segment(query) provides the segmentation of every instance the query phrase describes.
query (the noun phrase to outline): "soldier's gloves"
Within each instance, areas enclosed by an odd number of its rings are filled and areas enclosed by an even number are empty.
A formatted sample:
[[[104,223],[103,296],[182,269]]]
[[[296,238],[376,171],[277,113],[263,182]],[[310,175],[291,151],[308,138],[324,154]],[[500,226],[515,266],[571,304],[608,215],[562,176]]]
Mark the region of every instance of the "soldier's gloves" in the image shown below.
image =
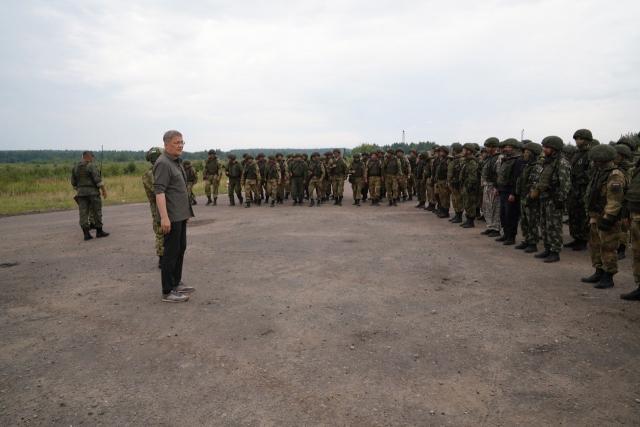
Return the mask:
[[[616,220],[610,218],[606,216],[601,217],[597,222],[597,228],[602,231],[610,231],[613,227],[615,224]]]

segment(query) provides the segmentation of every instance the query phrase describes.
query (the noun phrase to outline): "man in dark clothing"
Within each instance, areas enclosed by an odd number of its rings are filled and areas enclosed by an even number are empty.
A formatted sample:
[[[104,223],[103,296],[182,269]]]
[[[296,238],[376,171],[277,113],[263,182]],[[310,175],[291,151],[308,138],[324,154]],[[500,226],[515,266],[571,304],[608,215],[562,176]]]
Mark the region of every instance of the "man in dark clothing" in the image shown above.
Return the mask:
[[[521,176],[525,163],[521,156],[522,143],[511,137],[501,143],[503,156],[498,172],[497,179],[497,185],[500,198],[500,219],[504,234],[500,237],[496,238],[496,241],[501,242],[505,245],[514,245],[520,216],[520,202],[517,194],[516,187],[517,180]]]

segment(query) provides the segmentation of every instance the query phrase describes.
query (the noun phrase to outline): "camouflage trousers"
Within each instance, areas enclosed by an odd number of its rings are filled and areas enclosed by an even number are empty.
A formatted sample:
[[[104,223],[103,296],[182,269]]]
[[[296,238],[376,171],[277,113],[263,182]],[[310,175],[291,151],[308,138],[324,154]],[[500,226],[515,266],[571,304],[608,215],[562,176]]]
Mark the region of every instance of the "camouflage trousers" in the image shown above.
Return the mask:
[[[461,213],[463,210],[462,200],[462,196],[460,190],[460,189],[454,187],[450,187],[450,194],[451,204],[455,213]]]
[[[435,190],[438,196],[439,204],[442,209],[449,211],[450,207],[450,192],[446,180],[438,180],[435,185]]]
[[[260,196],[258,192],[258,181],[254,179],[246,179],[244,183],[244,187],[245,195],[246,202],[250,202],[258,200]]]
[[[266,181],[266,197],[272,198],[270,199],[274,201],[275,201],[277,197],[277,192],[279,184],[279,180],[277,179],[271,179]]]
[[[562,220],[563,210],[557,208],[555,202],[550,199],[540,200],[540,228],[541,238],[543,241],[545,249],[558,253],[561,251],[563,241],[562,234],[563,228]]]
[[[193,192],[193,189],[194,183],[189,182],[191,183],[187,183],[187,192],[189,197],[189,201],[192,205],[196,198]]]
[[[487,229],[491,230],[500,231],[501,226],[500,219],[500,205],[499,194],[495,186],[488,183],[483,186],[482,210],[486,223]]]
[[[207,197],[214,197],[214,198],[218,197],[220,182],[220,177],[217,175],[213,176],[208,176],[205,180],[205,193]]]
[[[369,187],[370,197],[374,200],[379,200],[380,198],[381,181],[381,177],[377,176],[370,176],[367,178]]]
[[[640,285],[640,213],[632,213],[629,229],[630,227],[631,244],[633,252],[633,272],[634,278],[636,285]]]
[[[427,200],[426,188],[426,184],[425,180],[418,180],[416,184],[416,190],[418,201],[421,203],[425,203]]]
[[[333,192],[334,197],[342,197],[344,192],[344,177],[342,176],[338,176],[336,177],[331,177],[332,192]]]
[[[398,180],[396,175],[386,175],[384,179],[385,188],[386,196],[389,201],[396,200],[398,197]]]
[[[231,201],[232,199],[233,201],[234,193],[235,193],[239,200],[242,198],[242,189],[240,179],[236,178],[231,178],[229,179],[228,190],[228,195]]]
[[[327,198],[331,195],[332,191],[331,186],[331,180],[327,178],[323,180],[322,185],[323,190],[325,195]]]
[[[302,200],[304,196],[304,177],[291,177],[291,194],[294,201]]]
[[[589,219],[587,216],[585,204],[581,196],[584,192],[578,190],[576,194],[571,194],[567,202],[567,207],[569,218],[569,233],[573,239],[587,241],[591,233]]]
[[[435,191],[432,180],[430,178],[426,180],[426,190],[427,198],[428,202],[435,205],[436,203]]]
[[[103,228],[102,217],[102,201],[100,195],[93,195],[91,196],[78,196],[77,201],[79,209],[79,224],[84,229],[89,229],[91,219],[96,228]]]
[[[629,224],[625,221],[621,222],[621,231],[619,237],[619,245],[621,245],[628,246],[630,241],[630,231]]]
[[[407,190],[410,196],[416,195],[417,193],[417,182],[415,177],[412,173],[407,179]]]
[[[152,219],[152,223],[155,239],[155,247],[157,256],[163,256],[164,248],[164,235],[162,231],[161,226],[160,217],[155,203],[150,203],[150,208]]]
[[[618,272],[617,254],[620,232],[620,222],[616,223],[611,230],[605,231],[598,229],[597,224],[599,216],[592,216],[589,220],[589,248],[592,265],[596,269],[600,268],[606,272],[614,274]]]
[[[536,200],[527,200],[526,196],[520,201],[521,205],[520,227],[522,232],[523,241],[530,245],[537,245],[540,239],[539,225],[540,219],[540,203]]]
[[[408,189],[407,191],[408,184],[407,177],[404,175],[397,177],[398,185],[398,197],[402,196],[404,197],[408,196]]]
[[[278,186],[277,193],[277,199],[280,200],[284,200],[285,191],[289,192],[288,191],[287,189],[288,183],[288,179],[282,179],[279,184]]]
[[[323,191],[322,182],[323,181],[318,178],[312,177],[309,182],[308,186],[308,190],[309,198],[311,199],[315,198],[313,196],[315,190],[316,198],[316,199],[320,199],[324,196]]]
[[[462,202],[465,214],[467,218],[475,218],[478,204],[477,197],[477,193],[475,190],[472,192],[466,191],[463,187],[462,191]]]
[[[362,192],[363,178],[359,177],[355,177],[353,178],[352,179],[351,186],[354,200],[359,200],[362,196]]]

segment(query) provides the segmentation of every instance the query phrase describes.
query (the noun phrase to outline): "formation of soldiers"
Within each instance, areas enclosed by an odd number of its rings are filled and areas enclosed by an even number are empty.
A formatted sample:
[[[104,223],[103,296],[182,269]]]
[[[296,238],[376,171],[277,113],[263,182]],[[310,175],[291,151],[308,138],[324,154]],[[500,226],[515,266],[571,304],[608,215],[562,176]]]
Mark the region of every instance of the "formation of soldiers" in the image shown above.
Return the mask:
[[[482,146],[472,143],[437,146],[425,153],[411,152],[407,155],[400,149],[357,154],[347,164],[340,150],[307,156],[303,154],[265,156],[260,154],[254,158],[248,154],[239,162],[230,154],[226,166],[217,159],[215,151],[211,150],[203,170],[207,205],[216,205],[219,187],[223,174],[228,177],[228,195],[231,206],[237,201],[246,207],[265,203],[272,207],[291,198],[294,206],[318,206],[333,199],[333,205],[342,206],[345,180],[350,183],[355,207],[368,200],[375,206],[386,200],[390,207],[417,198],[416,208],[423,209],[464,228],[474,228],[478,220],[484,221],[485,227],[481,234],[529,254],[546,263],[558,262],[563,248],[579,251],[588,249],[594,272],[581,280],[601,290],[614,287],[613,276],[618,272],[618,260],[625,257],[629,241],[633,249],[633,271],[637,289],[620,297],[629,300],[640,300],[640,166],[638,137],[627,136],[614,143],[600,144],[586,128],[574,133],[575,146],[566,145],[559,136],[547,136],[540,144],[527,140],[487,138]],[[162,238],[148,172],[143,179],[151,205],[158,257],[162,256]],[[572,242],[563,244],[563,218],[566,214]],[[198,175],[188,166],[187,176],[190,193]],[[147,160],[153,163],[162,152],[158,147],[147,152]],[[516,245],[518,231],[522,240]]]

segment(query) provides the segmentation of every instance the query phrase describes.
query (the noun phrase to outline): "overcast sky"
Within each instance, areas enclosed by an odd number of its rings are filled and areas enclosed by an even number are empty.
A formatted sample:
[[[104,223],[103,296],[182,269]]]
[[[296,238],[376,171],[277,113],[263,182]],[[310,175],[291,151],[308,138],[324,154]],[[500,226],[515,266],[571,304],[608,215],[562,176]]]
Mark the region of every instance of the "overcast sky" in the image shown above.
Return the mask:
[[[187,151],[258,147],[352,147],[363,142],[383,144],[398,141],[404,128],[408,141],[481,142],[488,136],[519,137],[524,127],[526,137],[537,141],[553,133],[568,141],[576,128],[588,127],[604,143],[629,131],[640,131],[640,2],[636,0],[594,1],[505,0],[501,1],[404,1],[400,0],[316,1],[116,1],[24,1],[3,0],[0,15],[0,95],[0,123],[5,131],[2,149],[98,149],[144,149],[161,143],[162,132],[173,127],[184,132]]]

